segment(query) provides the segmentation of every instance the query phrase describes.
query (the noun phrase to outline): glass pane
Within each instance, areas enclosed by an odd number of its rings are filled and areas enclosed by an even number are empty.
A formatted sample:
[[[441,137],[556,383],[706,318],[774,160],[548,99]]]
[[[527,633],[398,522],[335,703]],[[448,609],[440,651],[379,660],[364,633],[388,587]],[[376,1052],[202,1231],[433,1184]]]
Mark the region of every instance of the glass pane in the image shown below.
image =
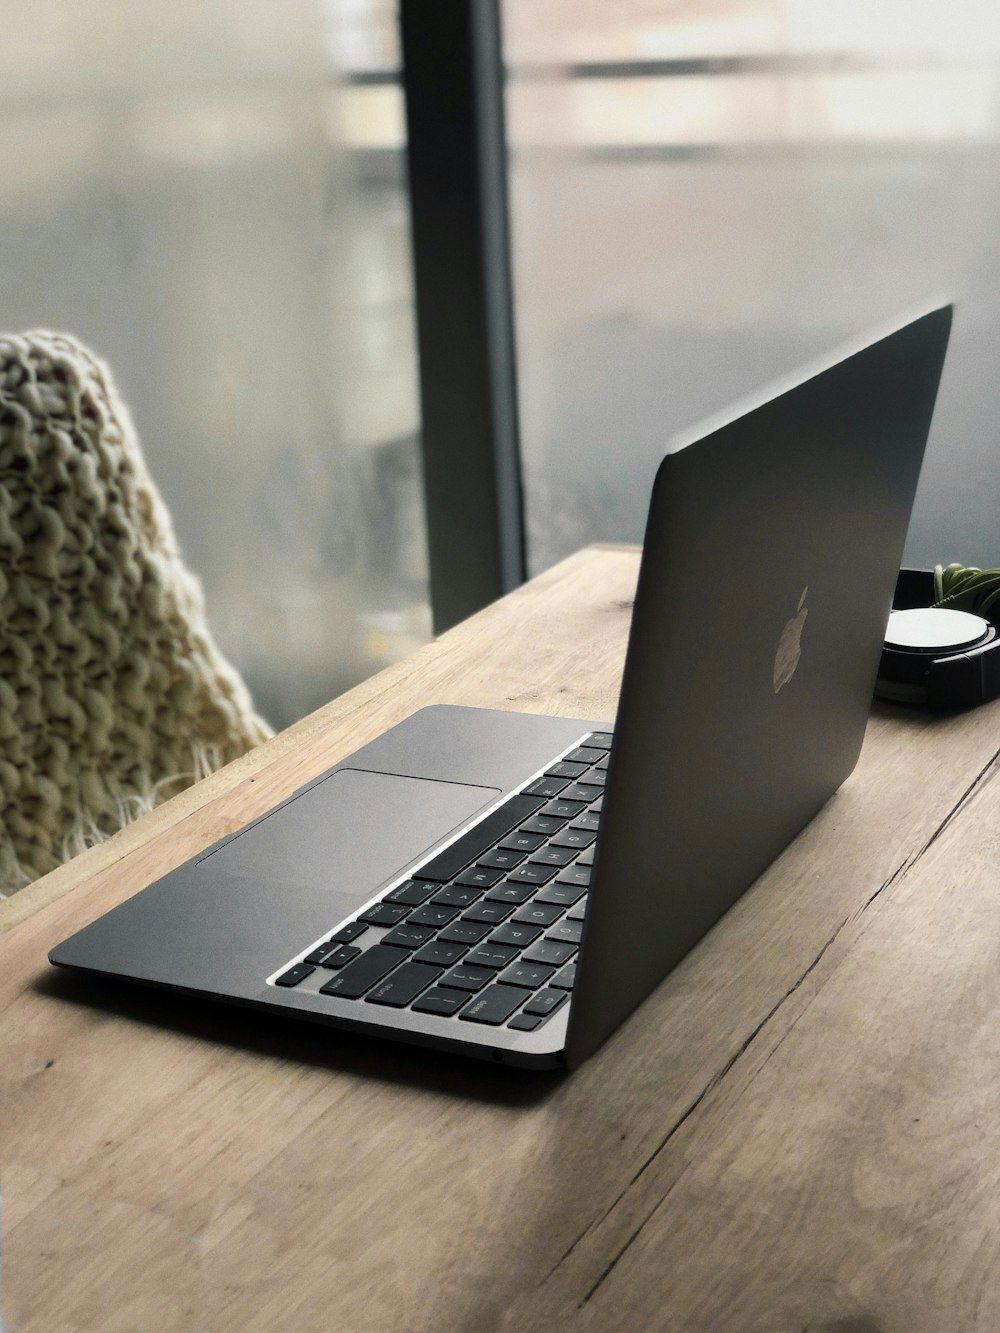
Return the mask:
[[[1000,233],[996,227],[996,61],[999,19],[985,2],[942,7],[818,0],[626,0],[616,5],[545,0],[537,5],[504,4],[521,425],[530,566],[535,573],[589,540],[639,540],[653,474],[667,438],[836,346],[843,339],[939,295],[958,298],[958,317],[908,549],[914,563],[956,558],[979,564],[1000,563],[1000,528],[995,519],[1000,470],[992,443],[996,399],[992,327],[1000,293]]]
[[[97,0],[83,8],[69,0],[26,6],[5,2],[0,68],[5,94],[0,119],[0,264],[5,327],[15,330],[44,326],[72,331],[108,361],[131,409],[153,473],[167,500],[187,559],[204,582],[210,625],[273,725],[283,726],[428,637],[430,630],[420,470],[412,295],[395,13],[390,0],[188,0],[165,6],[149,0]]]

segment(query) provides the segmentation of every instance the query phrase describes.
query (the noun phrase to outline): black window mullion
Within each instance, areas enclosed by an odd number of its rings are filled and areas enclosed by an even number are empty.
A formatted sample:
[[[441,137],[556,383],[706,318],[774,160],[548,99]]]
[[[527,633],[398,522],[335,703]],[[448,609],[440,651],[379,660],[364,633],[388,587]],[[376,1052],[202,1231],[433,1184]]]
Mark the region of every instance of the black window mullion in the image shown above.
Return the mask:
[[[407,126],[425,487],[434,626],[439,633],[525,579],[523,511],[517,416],[499,0],[400,0],[400,16]]]

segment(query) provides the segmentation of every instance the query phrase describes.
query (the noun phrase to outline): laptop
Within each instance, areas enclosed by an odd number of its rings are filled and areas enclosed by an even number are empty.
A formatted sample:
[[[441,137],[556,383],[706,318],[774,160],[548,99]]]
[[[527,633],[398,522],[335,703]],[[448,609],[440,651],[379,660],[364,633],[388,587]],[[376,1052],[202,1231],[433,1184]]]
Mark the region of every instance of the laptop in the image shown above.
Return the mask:
[[[661,463],[653,486],[619,708],[615,720],[578,720],[448,706],[427,707],[343,760],[247,827],[222,839],[51,950],[50,961],[63,967],[529,1068],[575,1067],[597,1049],[783,850],[851,772],[858,758],[950,327],[952,309],[943,306],[829,363],[692,441],[677,440]]]

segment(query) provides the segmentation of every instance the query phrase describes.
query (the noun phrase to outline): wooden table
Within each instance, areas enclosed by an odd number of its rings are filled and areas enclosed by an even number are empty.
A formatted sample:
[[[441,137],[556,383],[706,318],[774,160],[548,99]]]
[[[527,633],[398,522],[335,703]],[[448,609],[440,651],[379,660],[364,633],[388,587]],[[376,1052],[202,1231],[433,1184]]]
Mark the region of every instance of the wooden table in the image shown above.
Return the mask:
[[[945,719],[876,707],[858,770],[809,828],[603,1049],[573,1076],[527,1075],[124,987],[96,989],[48,967],[47,948],[91,918],[252,816],[421,705],[439,701],[612,718],[638,561],[631,548],[588,549],[0,906],[0,1183],[3,1233],[1,1305],[8,1333],[139,1333],[184,1330],[485,1333],[489,1330],[734,1330],[931,1333],[1000,1329],[1000,947],[998,706]]]

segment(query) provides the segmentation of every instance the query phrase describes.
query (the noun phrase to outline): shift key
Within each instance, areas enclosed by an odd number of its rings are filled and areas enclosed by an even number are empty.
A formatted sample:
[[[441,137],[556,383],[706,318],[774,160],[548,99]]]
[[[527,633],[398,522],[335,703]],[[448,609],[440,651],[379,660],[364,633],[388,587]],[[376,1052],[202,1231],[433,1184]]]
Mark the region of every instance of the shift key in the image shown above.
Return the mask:
[[[366,1002],[402,1008],[409,1004],[412,1000],[441,976],[443,969],[414,962],[407,962],[390,976],[375,986],[366,997]]]
[[[371,947],[352,962],[348,964],[319,989],[321,994],[335,995],[345,998],[359,998],[400,963],[406,961],[409,955],[402,950],[379,944]]]

